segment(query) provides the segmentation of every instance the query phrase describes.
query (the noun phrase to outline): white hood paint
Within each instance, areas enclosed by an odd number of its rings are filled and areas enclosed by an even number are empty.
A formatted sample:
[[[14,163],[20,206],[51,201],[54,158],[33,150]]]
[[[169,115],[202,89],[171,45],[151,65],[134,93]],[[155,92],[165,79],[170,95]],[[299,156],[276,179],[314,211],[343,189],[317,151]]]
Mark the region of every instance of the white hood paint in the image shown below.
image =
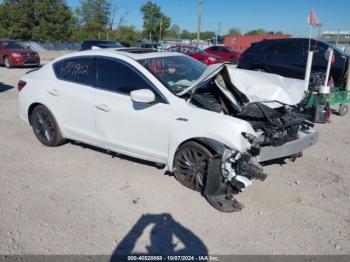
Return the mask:
[[[239,69],[235,68],[231,66],[227,66],[231,82],[238,90],[246,95],[250,102],[260,102],[277,101],[289,105],[296,105],[304,98],[305,88],[304,80],[301,80],[283,77],[275,74]],[[264,103],[273,108],[282,106],[278,103]]]

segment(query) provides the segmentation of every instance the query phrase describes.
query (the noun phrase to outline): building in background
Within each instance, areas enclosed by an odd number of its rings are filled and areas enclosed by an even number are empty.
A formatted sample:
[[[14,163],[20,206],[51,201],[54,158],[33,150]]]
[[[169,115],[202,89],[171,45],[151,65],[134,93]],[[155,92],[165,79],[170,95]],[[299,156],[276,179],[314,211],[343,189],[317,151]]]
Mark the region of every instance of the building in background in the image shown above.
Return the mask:
[[[233,34],[231,35],[227,35],[225,36],[225,40],[224,42],[225,46],[229,46],[242,52],[251,46],[252,43],[259,42],[263,40],[278,39],[282,39],[289,38],[293,37],[291,35],[283,34],[276,34],[256,35],[241,35]]]
[[[326,31],[322,33],[320,40],[327,42],[339,48],[347,53],[350,53],[350,31]]]

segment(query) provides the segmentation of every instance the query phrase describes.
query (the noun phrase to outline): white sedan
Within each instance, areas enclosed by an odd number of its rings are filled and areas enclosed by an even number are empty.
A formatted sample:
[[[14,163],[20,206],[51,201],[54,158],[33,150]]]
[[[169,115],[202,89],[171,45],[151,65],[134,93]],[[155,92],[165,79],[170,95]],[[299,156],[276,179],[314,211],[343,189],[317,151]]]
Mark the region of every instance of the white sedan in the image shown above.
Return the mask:
[[[304,93],[304,81],[285,78],[270,74],[236,69],[228,65],[218,64],[209,67],[187,56],[177,53],[161,53],[146,49],[126,48],[82,51],[61,57],[32,72],[27,73],[18,83],[20,111],[21,117],[32,126],[35,135],[40,142],[50,147],[62,145],[68,139],[78,141],[123,154],[163,164],[166,170],[174,173],[177,180],[188,188],[201,192],[214,207],[225,212],[240,210],[242,206],[232,195],[245,190],[251,183],[252,179],[264,179],[265,175],[259,162],[284,157],[295,157],[317,141],[318,135],[311,127],[310,123],[292,111],[291,107],[299,103]]]

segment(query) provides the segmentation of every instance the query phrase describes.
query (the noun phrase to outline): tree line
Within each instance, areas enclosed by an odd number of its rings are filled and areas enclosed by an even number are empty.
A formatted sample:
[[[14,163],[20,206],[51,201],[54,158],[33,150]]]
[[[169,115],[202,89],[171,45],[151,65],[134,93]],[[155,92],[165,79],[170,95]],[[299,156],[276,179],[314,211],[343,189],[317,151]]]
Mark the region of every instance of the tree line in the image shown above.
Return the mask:
[[[79,42],[88,39],[109,39],[116,40],[126,45],[134,45],[140,39],[145,38],[155,41],[168,37],[173,38],[192,39],[196,39],[196,33],[183,30],[176,24],[171,25],[171,18],[162,12],[161,7],[155,3],[149,1],[141,6],[140,11],[143,16],[143,31],[139,31],[133,26],[128,26],[124,25],[128,12],[120,9],[109,0],[82,0],[80,5],[74,9],[70,8],[65,0],[4,0],[0,2],[0,38],[31,40],[50,43],[63,42]],[[209,31],[201,32],[201,39],[209,39],[215,37],[215,32]],[[229,32],[240,33],[239,29],[233,28]],[[267,32],[261,29],[257,29],[257,33]]]

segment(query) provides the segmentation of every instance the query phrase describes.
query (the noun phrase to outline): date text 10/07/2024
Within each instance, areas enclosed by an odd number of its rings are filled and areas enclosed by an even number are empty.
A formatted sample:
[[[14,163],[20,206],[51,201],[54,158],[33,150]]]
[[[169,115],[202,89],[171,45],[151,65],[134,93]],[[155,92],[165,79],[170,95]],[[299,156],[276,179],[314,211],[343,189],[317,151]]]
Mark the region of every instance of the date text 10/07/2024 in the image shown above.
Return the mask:
[[[177,255],[171,256],[151,256],[144,255],[140,256],[129,256],[127,257],[128,261],[219,261],[219,258],[216,256],[204,256],[206,255],[200,256],[175,256]]]

